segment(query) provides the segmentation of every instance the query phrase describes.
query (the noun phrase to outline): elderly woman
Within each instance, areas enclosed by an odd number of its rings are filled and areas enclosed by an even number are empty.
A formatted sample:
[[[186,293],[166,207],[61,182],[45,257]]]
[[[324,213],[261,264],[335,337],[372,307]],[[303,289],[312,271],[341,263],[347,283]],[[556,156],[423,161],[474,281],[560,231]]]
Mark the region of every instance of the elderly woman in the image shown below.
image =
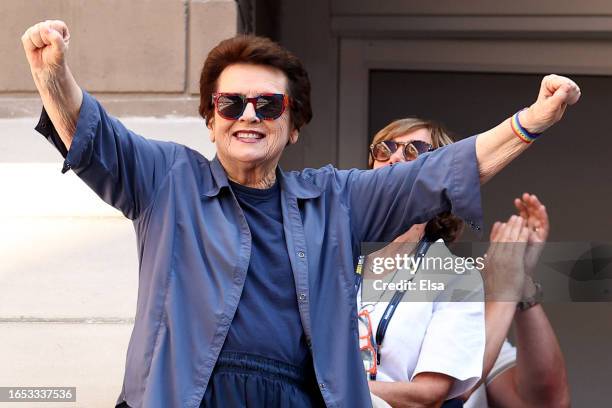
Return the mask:
[[[127,353],[125,381],[118,402],[134,407],[259,406],[367,406],[371,404],[359,354],[353,269],[360,241],[385,241],[441,212],[451,210],[477,228],[481,225],[479,183],[486,181],[529,146],[528,141],[560,119],[567,104],[577,102],[579,89],[570,79],[554,76],[545,77],[538,101],[515,117],[524,139],[517,137],[508,119],[491,130],[436,152],[427,159],[374,171],[339,171],[330,166],[298,172],[282,172],[277,165],[285,146],[297,142],[300,130],[311,118],[308,76],[297,58],[268,39],[245,36],[225,40],[211,51],[201,72],[201,110],[218,153],[212,162],[185,146],[149,140],[132,133],[104,111],[101,105],[78,86],[67,64],[68,29],[62,21],[46,21],[28,28],[21,40],[45,109],[37,129],[65,156],[63,172],[71,169],[98,195],[134,222],[140,263],[138,300],[134,328]]]

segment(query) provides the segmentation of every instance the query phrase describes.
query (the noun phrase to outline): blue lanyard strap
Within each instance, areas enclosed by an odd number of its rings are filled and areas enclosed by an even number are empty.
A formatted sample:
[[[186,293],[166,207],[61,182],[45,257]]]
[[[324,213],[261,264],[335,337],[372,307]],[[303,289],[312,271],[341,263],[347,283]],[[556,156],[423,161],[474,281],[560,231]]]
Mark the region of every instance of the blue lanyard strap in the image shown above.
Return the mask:
[[[377,364],[380,364],[381,354],[381,345],[384,339],[390,321],[406,291],[404,290],[397,290],[394,294],[385,311],[379,323],[376,333],[376,346]],[[424,237],[418,244],[415,255],[416,259],[416,263],[415,272],[419,269],[422,261],[432,243]]]

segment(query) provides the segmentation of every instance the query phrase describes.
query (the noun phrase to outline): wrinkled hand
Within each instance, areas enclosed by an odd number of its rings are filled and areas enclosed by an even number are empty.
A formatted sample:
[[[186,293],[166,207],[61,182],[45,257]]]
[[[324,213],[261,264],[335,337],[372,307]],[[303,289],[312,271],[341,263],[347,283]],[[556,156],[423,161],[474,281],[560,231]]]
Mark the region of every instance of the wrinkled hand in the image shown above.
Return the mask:
[[[70,36],[67,25],[63,21],[55,20],[48,20],[36,24],[27,29],[21,38],[24,49],[33,75],[50,75],[65,66],[65,55],[68,48]]]
[[[519,116],[519,120],[523,126],[529,131],[533,133],[540,133],[556,123],[561,119],[567,106],[575,104],[579,99],[581,95],[580,89],[576,83],[570,79],[559,75],[552,74],[543,78],[537,100],[527,109],[522,111]]]
[[[512,215],[506,223],[496,222],[493,226],[490,237],[491,243],[487,252],[485,266],[482,271],[485,288],[485,296],[488,301],[516,301],[522,298],[525,279],[524,257],[529,233],[526,220],[520,216]]]

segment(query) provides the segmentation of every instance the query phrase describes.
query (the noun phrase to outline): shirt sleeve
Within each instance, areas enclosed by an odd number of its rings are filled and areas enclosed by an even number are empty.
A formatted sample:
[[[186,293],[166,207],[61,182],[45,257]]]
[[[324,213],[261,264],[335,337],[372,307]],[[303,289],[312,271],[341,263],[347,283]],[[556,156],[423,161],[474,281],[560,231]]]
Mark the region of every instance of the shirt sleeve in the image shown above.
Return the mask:
[[[413,373],[411,380],[418,374],[424,372],[433,372],[445,374],[456,379],[449,392],[449,399],[457,397],[472,388],[481,377],[485,345],[484,304],[480,302],[434,302],[433,314],[423,341],[417,364]]]
[[[411,225],[428,221],[443,211],[451,211],[464,220],[474,229],[478,231],[482,230],[482,217],[480,187],[480,179],[475,149],[476,135],[453,144],[445,146],[423,156],[414,161],[393,164],[376,170],[349,170],[347,178],[347,197],[354,237],[358,242],[384,242],[392,240],[408,229]]]
[[[493,366],[486,379],[486,385],[488,385],[498,376],[507,370],[515,366],[516,365],[517,351],[515,347],[506,339],[505,340],[499,354]]]
[[[121,211],[127,218],[136,219],[143,210],[147,208],[152,199],[157,188],[168,173],[175,159],[177,145],[167,142],[152,141],[136,134],[125,128],[121,122],[107,114],[101,105],[88,92],[83,92],[83,99],[75,132],[69,151],[65,147],[44,108],[39,121],[35,129],[45,137],[60,153],[65,158],[62,173],[71,169],[97,194],[106,202]]]
[[[433,372],[442,373],[455,378],[449,393],[449,398],[456,397],[471,389],[481,377],[486,343],[484,288],[479,270],[472,265],[468,265],[465,258],[454,256],[441,239],[428,250],[427,257],[451,260],[454,267],[450,270],[434,268],[420,270],[421,279],[445,282],[445,290],[438,292],[433,304],[431,318],[424,337],[417,363],[411,379],[420,372]]]

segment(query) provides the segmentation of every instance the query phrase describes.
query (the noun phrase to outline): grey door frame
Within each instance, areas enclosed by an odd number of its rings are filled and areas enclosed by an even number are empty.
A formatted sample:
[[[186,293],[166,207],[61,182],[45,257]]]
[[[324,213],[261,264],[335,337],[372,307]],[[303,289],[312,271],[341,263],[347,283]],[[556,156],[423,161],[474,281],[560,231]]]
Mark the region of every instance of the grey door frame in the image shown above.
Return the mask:
[[[602,75],[612,74],[612,31],[612,17],[540,17],[534,18],[512,17],[445,17],[341,17],[332,19],[332,30],[340,37],[338,103],[338,168],[362,168],[367,161],[368,124],[369,76],[370,70],[400,70],[515,73],[552,73]],[[400,92],[405,90],[398,84]]]

